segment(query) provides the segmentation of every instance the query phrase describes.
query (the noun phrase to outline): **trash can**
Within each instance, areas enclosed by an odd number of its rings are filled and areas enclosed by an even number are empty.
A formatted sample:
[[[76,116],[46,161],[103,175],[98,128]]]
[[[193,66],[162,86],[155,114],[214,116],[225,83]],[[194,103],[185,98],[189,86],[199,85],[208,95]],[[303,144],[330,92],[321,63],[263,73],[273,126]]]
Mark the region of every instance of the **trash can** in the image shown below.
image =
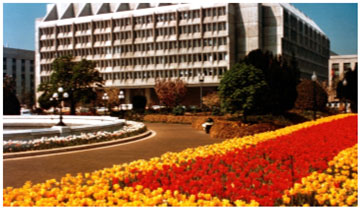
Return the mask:
[[[212,118],[208,118],[206,122],[202,124],[202,126],[207,134],[209,134],[210,130],[213,125],[213,121],[214,122]]]

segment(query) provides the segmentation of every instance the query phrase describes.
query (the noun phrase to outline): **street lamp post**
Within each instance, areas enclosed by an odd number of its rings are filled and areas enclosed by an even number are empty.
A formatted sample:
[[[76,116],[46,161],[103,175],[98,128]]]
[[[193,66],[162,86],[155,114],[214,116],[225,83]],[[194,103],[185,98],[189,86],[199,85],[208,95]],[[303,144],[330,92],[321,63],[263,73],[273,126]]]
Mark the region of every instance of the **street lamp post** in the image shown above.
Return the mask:
[[[203,72],[198,75],[199,76],[200,88],[200,107],[202,110],[202,93],[203,95],[202,90],[202,84],[204,81],[204,76]]]
[[[105,102],[106,103],[105,106],[106,106],[105,109],[105,116],[107,112],[106,111],[108,107],[108,103],[109,95],[108,97],[107,93],[104,93],[103,97],[102,98]]]
[[[118,96],[119,100],[120,108],[122,111],[121,102],[124,98],[125,98],[124,93],[121,89]]]
[[[62,109],[62,103],[64,100],[64,99],[69,97],[68,93],[64,91],[62,87],[59,87],[58,90],[58,92],[55,92],[50,100],[52,101],[53,100],[57,100],[59,103],[60,114],[59,115],[59,122],[55,125],[58,126],[65,126],[67,125],[63,122]]]
[[[345,96],[345,92],[347,92],[345,90],[347,85],[347,81],[346,78],[344,78],[343,83],[342,83],[344,87],[343,95],[345,103],[345,113],[347,113],[347,100]]]
[[[317,109],[316,104],[317,106],[316,102],[317,104],[316,97],[316,86],[317,76],[314,70],[313,73],[311,77],[311,78],[313,82],[313,118],[315,121],[316,117],[316,107]]]

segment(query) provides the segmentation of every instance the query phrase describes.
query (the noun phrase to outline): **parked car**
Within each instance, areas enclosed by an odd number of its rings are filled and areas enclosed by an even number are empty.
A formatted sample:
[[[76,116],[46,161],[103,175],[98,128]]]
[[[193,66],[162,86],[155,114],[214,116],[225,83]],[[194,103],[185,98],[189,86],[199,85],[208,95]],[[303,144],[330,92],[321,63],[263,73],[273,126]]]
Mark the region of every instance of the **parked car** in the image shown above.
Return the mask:
[[[152,109],[157,110],[164,108],[167,108],[164,106],[158,105],[154,105],[153,104]]]
[[[96,109],[98,113],[99,112],[104,112],[108,111],[108,108],[104,107],[100,107]]]
[[[132,110],[133,108],[133,104],[122,104],[120,105],[121,109],[122,110]]]
[[[21,109],[20,114],[24,116],[27,116],[32,115],[31,111],[28,109]]]
[[[326,105],[327,107],[332,108],[339,108],[340,106],[340,102],[338,101],[331,101],[333,102],[328,102]]]

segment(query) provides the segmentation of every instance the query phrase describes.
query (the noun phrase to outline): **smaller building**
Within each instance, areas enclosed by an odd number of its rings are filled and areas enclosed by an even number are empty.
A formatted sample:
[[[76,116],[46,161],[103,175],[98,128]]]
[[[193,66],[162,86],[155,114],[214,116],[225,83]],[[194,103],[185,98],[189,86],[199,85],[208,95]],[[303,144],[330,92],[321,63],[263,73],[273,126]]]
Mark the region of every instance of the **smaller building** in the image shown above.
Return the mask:
[[[328,84],[329,88],[329,101],[333,101],[337,100],[336,97],[336,88],[339,81],[343,80],[344,76],[347,71],[354,70],[357,66],[358,56],[356,55],[331,55],[329,61],[329,80]]]
[[[35,53],[34,51],[4,47],[3,48],[3,76],[8,76],[13,78],[15,82],[16,86],[16,95],[21,105],[26,105],[24,104],[30,105],[34,104],[35,98],[35,93],[34,78],[35,80],[34,71],[34,63]]]

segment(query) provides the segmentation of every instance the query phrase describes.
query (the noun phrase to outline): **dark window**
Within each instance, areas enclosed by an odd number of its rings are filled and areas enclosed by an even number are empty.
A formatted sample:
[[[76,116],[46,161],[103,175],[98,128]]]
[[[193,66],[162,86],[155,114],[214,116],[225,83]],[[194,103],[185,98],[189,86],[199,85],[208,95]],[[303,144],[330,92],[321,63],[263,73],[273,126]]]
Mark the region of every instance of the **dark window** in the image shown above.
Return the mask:
[[[344,67],[343,65],[344,69],[344,71],[348,71],[351,70],[351,63],[344,63]]]
[[[284,21],[285,25],[288,25],[289,23],[289,16],[288,12],[285,11],[284,16]]]
[[[339,75],[339,64],[338,63],[334,63],[333,65],[332,63],[332,70],[334,75],[337,76]]]

